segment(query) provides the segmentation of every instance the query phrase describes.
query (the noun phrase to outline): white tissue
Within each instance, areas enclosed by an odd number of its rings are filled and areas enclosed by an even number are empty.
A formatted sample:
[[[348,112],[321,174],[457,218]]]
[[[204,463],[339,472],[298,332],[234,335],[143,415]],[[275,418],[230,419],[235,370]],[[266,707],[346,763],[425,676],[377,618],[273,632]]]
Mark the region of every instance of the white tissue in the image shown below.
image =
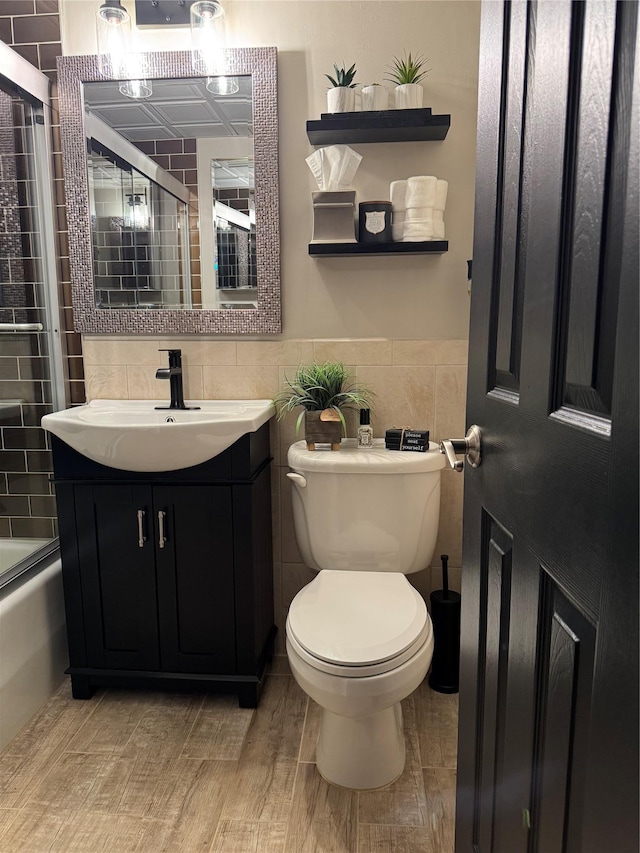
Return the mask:
[[[433,176],[415,176],[409,178],[407,182],[406,205],[406,209],[415,208],[432,208],[435,206],[437,182],[437,178]]]
[[[448,188],[448,182],[444,180],[438,180],[437,182],[435,199],[434,208],[440,211],[445,211]]]
[[[406,200],[407,180],[397,180],[390,183],[390,198],[393,210],[404,211],[406,208]]]
[[[328,191],[337,191],[351,188],[354,177],[363,157],[346,145],[334,145],[318,149],[305,159],[316,180],[319,190]]]

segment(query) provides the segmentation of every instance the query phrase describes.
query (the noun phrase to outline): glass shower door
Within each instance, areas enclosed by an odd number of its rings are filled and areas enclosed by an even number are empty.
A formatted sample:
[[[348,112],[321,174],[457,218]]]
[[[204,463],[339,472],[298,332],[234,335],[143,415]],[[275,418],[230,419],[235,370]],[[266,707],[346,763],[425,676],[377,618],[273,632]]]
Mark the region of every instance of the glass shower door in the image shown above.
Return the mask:
[[[0,586],[54,546],[57,533],[55,501],[49,475],[52,468],[47,438],[39,423],[43,415],[64,406],[58,309],[53,240],[48,106],[15,89],[9,80],[1,78],[0,86]]]

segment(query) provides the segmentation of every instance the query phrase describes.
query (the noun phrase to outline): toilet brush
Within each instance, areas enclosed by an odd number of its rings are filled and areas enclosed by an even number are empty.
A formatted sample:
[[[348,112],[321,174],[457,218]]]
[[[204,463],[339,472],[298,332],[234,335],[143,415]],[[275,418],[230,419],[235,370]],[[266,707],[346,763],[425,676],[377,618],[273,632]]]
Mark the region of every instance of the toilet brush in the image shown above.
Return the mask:
[[[459,593],[449,590],[448,573],[448,555],[441,555],[442,569],[443,589],[433,591],[430,595],[431,613],[434,635],[434,648],[429,683],[433,690],[443,693],[457,693],[459,688],[460,627],[461,597]]]

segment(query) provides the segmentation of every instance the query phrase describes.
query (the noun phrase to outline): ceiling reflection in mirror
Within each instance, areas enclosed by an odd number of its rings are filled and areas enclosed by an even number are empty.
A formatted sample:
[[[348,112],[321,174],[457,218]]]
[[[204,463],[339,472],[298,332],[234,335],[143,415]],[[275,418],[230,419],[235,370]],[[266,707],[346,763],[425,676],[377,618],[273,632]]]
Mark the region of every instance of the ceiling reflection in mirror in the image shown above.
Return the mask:
[[[88,82],[84,86],[88,156],[88,172],[95,297],[99,309],[164,308],[257,309],[252,89],[251,75],[224,78],[230,95],[213,94],[208,78],[153,81],[151,94],[143,99],[124,96],[119,82]],[[214,214],[202,217],[207,231],[198,227],[198,212],[206,207]],[[240,149],[246,155],[241,159],[230,159],[224,154]],[[197,178],[199,166],[211,182]]]
[[[126,332],[131,331],[251,333],[280,331],[280,315],[275,48],[229,50],[233,73],[223,78],[224,88],[189,72],[187,52],[151,54],[150,96],[142,98],[123,95],[122,81],[106,81],[97,72],[96,57],[62,57],[59,61],[60,102],[75,317],[80,331]],[[81,152],[85,160],[86,184],[76,171]],[[180,73],[170,74],[177,64]]]

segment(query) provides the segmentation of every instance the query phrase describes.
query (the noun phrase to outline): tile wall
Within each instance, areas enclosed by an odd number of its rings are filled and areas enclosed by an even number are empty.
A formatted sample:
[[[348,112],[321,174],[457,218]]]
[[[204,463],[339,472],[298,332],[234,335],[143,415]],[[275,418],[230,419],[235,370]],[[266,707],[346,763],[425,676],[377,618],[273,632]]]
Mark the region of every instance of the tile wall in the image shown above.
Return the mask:
[[[350,340],[218,341],[198,339],[143,339],[89,336],[83,337],[87,398],[165,399],[167,384],[155,379],[155,369],[165,363],[159,348],[182,348],[186,398],[218,399],[272,398],[301,363],[313,360],[342,360],[362,384],[373,390],[376,396],[372,419],[375,436],[383,436],[386,429],[400,424],[430,429],[432,440],[464,434],[466,381],[467,340],[397,340],[375,339]],[[283,652],[283,626],[289,604],[295,594],[314,574],[301,563],[293,532],[286,455],[289,444],[295,440],[295,413],[280,422],[272,421],[271,439],[274,461],[272,473],[275,594],[275,617],[279,630],[279,652]],[[441,517],[438,539],[431,567],[410,578],[427,599],[431,589],[440,588],[439,555],[446,552],[450,558],[450,577],[452,588],[459,588],[460,578],[462,527],[462,477],[445,468],[442,477]],[[353,422],[348,434],[355,435]]]
[[[84,403],[84,386],[81,335],[74,331],[66,212],[56,85],[56,58],[62,54],[59,11],[59,0],[0,0],[0,39],[49,77],[54,83],[52,90],[52,108],[54,176],[54,196],[58,229],[57,269],[61,312],[61,327],[64,331],[64,351],[66,355],[66,388],[69,403]]]
[[[189,189],[188,220],[190,249],[191,279],[191,293],[194,308],[201,307],[202,301],[200,282],[201,272],[200,251],[199,214],[197,171],[196,138],[191,138],[139,141],[135,143],[137,147]]]

